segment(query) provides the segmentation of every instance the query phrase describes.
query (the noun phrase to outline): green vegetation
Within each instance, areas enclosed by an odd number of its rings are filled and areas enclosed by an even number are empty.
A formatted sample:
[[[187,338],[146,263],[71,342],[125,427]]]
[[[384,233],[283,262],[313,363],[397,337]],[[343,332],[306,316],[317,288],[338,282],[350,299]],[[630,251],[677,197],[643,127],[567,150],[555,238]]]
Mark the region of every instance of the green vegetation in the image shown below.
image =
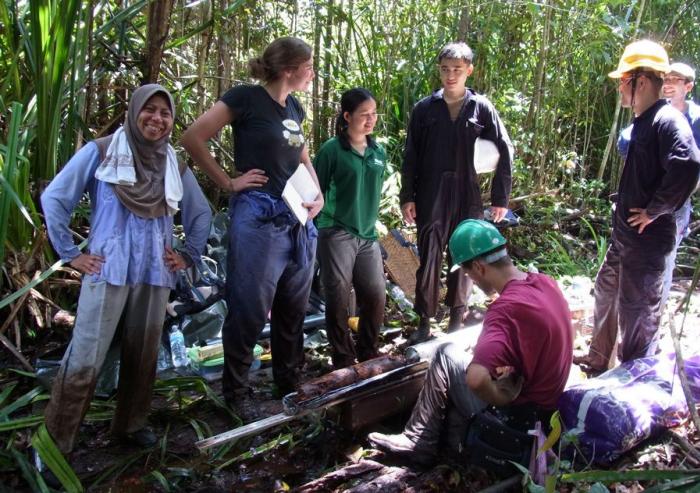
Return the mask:
[[[121,120],[130,89],[145,81],[158,80],[173,90],[178,108],[176,135],[233,84],[250,81],[245,61],[277,36],[291,34],[303,37],[315,47],[316,83],[311,94],[301,96],[308,112],[307,131],[313,151],[330,135],[339,92],[358,84],[370,88],[379,98],[381,117],[377,133],[385,139],[393,172],[399,170],[406,124],[412,105],[436,87],[435,52],[448,40],[465,39],[476,49],[476,67],[470,85],[489,96],[501,113],[516,146],[515,196],[555,189],[564,197],[554,202],[569,207],[579,184],[602,179],[599,196],[613,189],[620,165],[612,146],[618,125],[630,116],[616,109],[616,87],[605,78],[627,39],[643,35],[664,41],[673,59],[698,59],[698,27],[694,21],[700,8],[695,2],[568,1],[560,2],[372,2],[365,0],[325,0],[321,2],[261,2],[234,0],[191,2],[92,2],[84,9],[77,1],[34,0],[4,0],[0,5],[0,159],[3,193],[0,202],[0,263],[8,251],[28,254],[41,234],[36,210],[38,192],[84,141],[111,132]],[[397,222],[394,198],[398,187],[388,187],[383,216],[389,225]],[[232,166],[227,134],[213,149],[225,165]],[[219,194],[208,186],[212,200],[220,202]]]
[[[475,70],[469,84],[494,102],[516,146],[513,204],[525,225],[508,232],[515,256],[547,273],[593,275],[602,261],[609,237],[609,195],[614,189],[622,166],[614,147],[618,128],[631,118],[618,107],[616,85],[606,79],[625,43],[634,37],[650,37],[664,43],[672,58],[700,66],[700,3],[689,0],[553,0],[531,1],[319,0],[315,2],[234,0],[134,0],[116,1],[0,0],[0,265],[0,320],[14,319],[15,341],[44,337],[50,329],[42,307],[26,302],[34,289],[49,300],[73,300],[70,280],[52,285],[49,281],[62,266],[54,260],[41,226],[38,197],[45,185],[84,141],[112,132],[122,119],[131,90],[143,82],[156,80],[172,90],[177,106],[175,138],[233,84],[250,81],[245,62],[278,35],[299,35],[313,45],[317,77],[312,93],[299,96],[307,111],[306,130],[312,152],[331,134],[339,93],[352,86],[365,86],[376,95],[381,115],[376,132],[388,150],[390,172],[381,206],[382,220],[388,228],[401,224],[398,209],[399,172],[406,125],[413,104],[439,85],[434,57],[444,42],[464,38],[475,49]],[[11,384],[0,391],[0,432],[6,445],[0,451],[0,470],[20,470],[29,487],[46,492],[46,487],[19,450],[42,419],[28,410],[28,406],[48,397],[37,390],[22,394]],[[165,438],[158,458],[146,451],[124,458],[90,484],[99,484],[146,458],[159,464],[140,480],[172,492],[193,474],[165,449]],[[179,419],[202,399],[219,409],[218,397],[199,378],[159,384],[158,392],[177,405]],[[262,451],[293,445],[319,431],[314,423],[313,430],[291,430],[243,455],[228,455],[229,447],[216,451],[210,462],[215,467],[250,458]],[[211,148],[226,168],[234,167],[227,130]],[[673,474],[636,479],[672,479],[668,487],[697,486],[697,471],[677,480]],[[206,422],[190,417],[183,418],[199,438],[210,434]],[[213,204],[222,205],[225,199],[203,175],[199,177]],[[697,248],[691,245],[678,259],[696,271]],[[561,481],[611,481],[608,476],[585,476],[563,475]],[[110,407],[92,408],[87,419],[109,419]],[[77,490],[80,486],[69,467],[64,478]],[[76,231],[83,233],[85,213],[76,220]],[[11,327],[0,321],[2,338]],[[52,452],[40,433],[36,439]]]

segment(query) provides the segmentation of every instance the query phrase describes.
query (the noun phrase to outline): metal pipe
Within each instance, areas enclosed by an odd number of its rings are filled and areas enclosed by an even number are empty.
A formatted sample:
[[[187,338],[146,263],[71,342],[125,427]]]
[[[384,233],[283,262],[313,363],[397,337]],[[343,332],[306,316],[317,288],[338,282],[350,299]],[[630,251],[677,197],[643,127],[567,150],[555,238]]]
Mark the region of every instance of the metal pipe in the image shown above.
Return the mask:
[[[309,329],[317,327],[325,324],[325,314],[323,313],[306,316],[304,320],[303,327],[305,332]],[[270,337],[271,330],[269,322],[265,326],[258,339],[265,339]]]
[[[431,360],[438,348],[444,344],[449,343],[456,343],[468,350],[473,349],[480,334],[482,329],[482,323],[464,328],[448,334],[442,333],[437,333],[435,337],[425,342],[408,347],[404,350],[404,354],[409,361],[424,360]]]
[[[311,399],[313,402],[305,403],[311,407],[300,406],[290,410],[288,402],[285,406],[285,409],[295,414],[281,413],[268,417],[196,442],[195,445],[199,450],[203,450],[258,433],[265,430],[302,417],[319,410],[334,406],[353,399],[358,399],[387,387],[393,386],[418,376],[426,371],[427,364],[423,363],[410,365],[406,367],[402,367],[349,386],[329,392],[320,398]],[[410,372],[397,379],[390,378],[398,372]],[[378,382],[381,384],[374,386],[370,384]],[[389,380],[383,384],[382,380]]]

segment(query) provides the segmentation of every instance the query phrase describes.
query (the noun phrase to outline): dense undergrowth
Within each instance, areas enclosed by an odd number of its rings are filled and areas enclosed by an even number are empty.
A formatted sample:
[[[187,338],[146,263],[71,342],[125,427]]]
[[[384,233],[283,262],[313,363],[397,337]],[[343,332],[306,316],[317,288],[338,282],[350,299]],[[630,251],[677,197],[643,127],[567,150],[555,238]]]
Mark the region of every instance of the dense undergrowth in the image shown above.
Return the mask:
[[[178,109],[174,138],[234,83],[249,82],[245,61],[277,36],[295,34],[313,44],[317,77],[312,93],[299,96],[307,110],[305,129],[312,154],[330,134],[340,92],[352,86],[366,86],[376,94],[381,114],[376,134],[388,150],[389,168],[381,204],[381,220],[387,229],[401,225],[398,201],[400,163],[408,116],[414,103],[437,86],[434,54],[448,40],[464,39],[475,48],[475,73],[468,84],[494,101],[516,147],[512,209],[521,217],[521,225],[505,232],[517,263],[554,275],[594,275],[605,254],[610,234],[610,200],[622,166],[613,149],[618,127],[631,118],[617,106],[615,86],[605,79],[627,39],[644,36],[663,41],[673,60],[700,61],[700,3],[685,0],[654,2],[625,0],[501,1],[495,2],[324,0],[317,2],[234,0],[175,1],[159,0],[112,1],[0,0],[0,333],[7,349],[0,359],[0,474],[15,481],[8,486],[45,491],[31,464],[29,438],[41,421],[40,408],[49,396],[37,385],[31,367],[37,356],[58,356],[70,333],[51,322],[59,307],[74,312],[79,279],[57,262],[42,229],[37,197],[46,184],[84,141],[112,132],[122,119],[130,91],[144,81],[159,81],[172,90]],[[155,419],[161,423],[165,438],[155,451],[129,451],[103,460],[111,465],[80,472],[85,485],[98,489],[118,475],[140,487],[171,491],[232,481],[226,461],[246,462],[257,449],[274,458],[278,450],[293,451],[303,467],[309,450],[318,450],[318,468],[308,465],[310,473],[330,468],[339,457],[326,450],[336,442],[324,440],[333,420],[309,422],[220,451],[200,462],[190,459],[191,450],[172,437],[182,435],[190,441],[210,433],[203,415],[228,419],[203,383],[178,379],[160,384]],[[88,423],[98,446],[104,438],[113,403],[96,399],[89,412]],[[681,245],[676,274],[689,279],[696,273],[700,246],[695,235]],[[212,151],[228,170],[234,171],[227,130],[213,143]],[[80,205],[73,226],[79,244],[86,236],[87,205]],[[205,176],[198,175],[215,209],[226,201]],[[697,482],[691,474],[678,481],[691,486]],[[488,198],[488,177],[481,187]],[[394,318],[391,324],[411,324]]]

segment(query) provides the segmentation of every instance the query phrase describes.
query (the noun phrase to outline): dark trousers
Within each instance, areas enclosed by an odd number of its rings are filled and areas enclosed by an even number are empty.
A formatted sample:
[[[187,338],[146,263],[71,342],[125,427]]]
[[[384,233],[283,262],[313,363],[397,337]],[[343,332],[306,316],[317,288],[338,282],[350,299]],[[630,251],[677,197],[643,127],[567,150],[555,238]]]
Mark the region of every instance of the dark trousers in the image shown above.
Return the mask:
[[[231,200],[227,264],[226,297],[228,311],[222,334],[225,360],[222,383],[224,398],[232,399],[247,389],[249,368],[253,360],[253,349],[271,311],[271,343],[274,381],[284,391],[290,390],[298,381],[299,368],[303,362],[303,323],[308,302],[313,274],[313,258],[316,246],[316,231],[312,221],[307,222],[306,231],[302,231],[309,239],[304,257],[307,261],[300,265],[295,236],[301,226],[297,223],[290,224],[285,218],[273,216],[282,199],[269,198],[258,200],[242,194]]]
[[[416,444],[417,448],[432,453],[436,453],[442,437],[446,437],[445,441],[450,448],[457,450],[466,433],[472,416],[485,408],[487,404],[476,396],[467,385],[466,373],[472,358],[471,352],[466,352],[464,347],[451,342],[438,348],[429,366],[425,382],[404,432]]]
[[[75,327],[71,341],[65,353],[58,373],[52,385],[51,398],[45,412],[46,427],[62,453],[69,454],[73,449],[80,425],[89,407],[98,377],[106,355],[121,319],[121,353],[117,405],[112,422],[112,432],[116,434],[131,433],[146,426],[156,372],[156,361],[170,288],[145,285],[116,286],[101,282],[84,281],[81,288]]]
[[[444,173],[437,195],[430,211],[417,211],[418,218],[417,224],[419,259],[419,267],[416,273],[416,285],[415,308],[417,314],[422,317],[434,317],[437,312],[440,294],[440,278],[443,266],[443,253],[448,245],[449,239],[459,223],[468,217],[460,213],[460,201],[458,195],[458,189],[454,173]],[[450,307],[466,306],[472,287],[472,281],[461,268],[454,272],[449,272],[447,276],[447,291],[445,303]],[[448,250],[447,255],[448,266],[452,260]]]
[[[383,320],[386,297],[385,282],[380,248],[376,241],[360,239],[341,228],[324,228],[319,231],[319,257],[321,269],[321,278],[326,300],[326,327],[329,340],[331,344],[333,365],[340,368],[354,364],[356,358],[363,361],[377,356],[377,339]],[[354,285],[359,311],[358,339],[356,348],[348,326],[350,290]]]
[[[621,342],[618,348],[618,356],[622,362],[655,354],[658,344],[658,331],[665,298],[668,292],[665,287],[669,269],[673,270],[673,263],[669,261],[669,256],[675,257],[675,247],[671,253],[655,255],[652,248],[643,251],[623,247],[614,237],[596,278],[594,292],[594,329],[589,355],[589,360],[591,367],[602,370],[610,367],[614,346],[619,332],[621,336]]]

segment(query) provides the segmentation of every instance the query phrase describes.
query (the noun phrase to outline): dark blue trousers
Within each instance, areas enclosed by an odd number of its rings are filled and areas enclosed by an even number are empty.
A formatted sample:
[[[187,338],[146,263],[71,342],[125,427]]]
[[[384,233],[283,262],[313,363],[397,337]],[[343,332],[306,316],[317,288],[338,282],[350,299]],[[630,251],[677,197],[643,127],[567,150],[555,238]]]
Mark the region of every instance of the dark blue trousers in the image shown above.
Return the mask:
[[[224,397],[231,400],[247,389],[249,368],[253,360],[253,349],[271,311],[271,343],[274,381],[284,392],[289,391],[297,384],[299,368],[303,361],[303,324],[312,282],[317,232],[312,220],[304,227],[296,220],[282,200],[257,191],[234,195],[230,202],[230,221],[227,264],[226,295],[228,311],[222,334],[225,360],[222,385]]]

